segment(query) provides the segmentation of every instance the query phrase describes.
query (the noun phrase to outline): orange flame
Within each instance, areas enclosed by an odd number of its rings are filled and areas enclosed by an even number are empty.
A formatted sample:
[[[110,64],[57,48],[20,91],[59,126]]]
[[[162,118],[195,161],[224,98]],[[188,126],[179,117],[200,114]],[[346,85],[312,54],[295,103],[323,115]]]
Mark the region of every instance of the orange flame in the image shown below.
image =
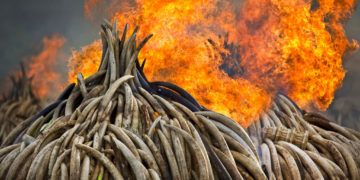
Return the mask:
[[[68,64],[69,70],[69,75],[68,73],[71,82],[78,82],[76,81],[77,77],[77,74],[81,72],[85,78],[96,72],[98,68],[100,63],[99,59],[101,58],[101,50],[100,52],[101,46],[101,42],[98,40],[87,46],[82,48],[81,52],[73,51]]]
[[[272,95],[280,91],[287,94],[304,108],[312,106],[319,109],[326,109],[331,102],[335,91],[341,84],[344,74],[342,66],[342,57],[351,45],[345,35],[341,21],[350,15],[355,5],[353,0],[340,1],[320,0],[312,2],[303,0],[288,1],[284,0],[248,0],[241,5],[226,1],[206,0],[199,1],[193,0],[174,0],[170,1],[142,0],[137,0],[135,6],[123,8],[112,17],[118,20],[119,27],[123,27],[125,23],[140,25],[141,31],[137,34],[141,38],[150,33],[155,35],[145,47],[139,57],[148,59],[145,72],[149,79],[173,82],[191,93],[203,106],[227,115],[235,119],[244,126],[249,125],[270,103]],[[75,81],[74,70],[78,70],[86,75],[93,73],[97,68],[98,62],[80,67],[73,64],[84,64],[89,59],[100,60],[100,46],[97,42],[74,54],[70,61],[71,72],[69,74],[69,81]],[[229,76],[220,66],[227,63],[221,54],[229,55],[233,54],[231,50],[224,48],[223,38],[217,36],[229,34],[229,41],[238,45],[237,53],[240,54],[229,60],[234,64],[244,69],[244,73],[236,76]],[[101,1],[87,0],[92,3],[90,7],[96,7]],[[210,37],[214,43],[206,43]]]
[[[243,6],[242,15],[238,28],[243,35],[239,40],[241,48],[242,59],[241,61],[243,66],[247,71],[245,78],[249,79],[256,84],[261,85],[265,88],[278,91],[280,90],[286,93],[302,107],[314,106],[319,109],[324,110],[329,106],[334,96],[335,90],[340,86],[345,74],[342,64],[342,59],[345,52],[351,47],[356,47],[356,41],[350,43],[347,39],[343,28],[342,21],[349,16],[354,7],[355,1],[351,0],[342,1],[328,0],[307,1],[299,0],[295,1],[275,0],[258,0],[256,1],[249,1]]]
[[[32,80],[34,90],[38,97],[42,97],[42,98],[46,97],[51,98],[56,97],[57,94],[54,92],[58,92],[60,88],[61,90],[62,85],[60,76],[57,70],[57,62],[61,57],[60,51],[63,46],[65,42],[65,38],[56,34],[50,37],[44,37],[42,41],[43,47],[40,53],[27,59],[26,60],[28,72],[28,77],[33,77],[33,82]]]

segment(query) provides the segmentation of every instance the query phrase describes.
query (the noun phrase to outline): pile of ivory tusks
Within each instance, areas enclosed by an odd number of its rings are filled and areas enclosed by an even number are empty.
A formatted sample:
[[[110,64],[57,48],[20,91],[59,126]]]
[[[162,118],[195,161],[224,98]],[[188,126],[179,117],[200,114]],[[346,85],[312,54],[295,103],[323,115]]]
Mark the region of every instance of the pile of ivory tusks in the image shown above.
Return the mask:
[[[127,25],[120,38],[116,23],[112,26],[106,22],[102,25],[101,37],[103,44],[103,54],[98,72],[85,79],[79,74],[77,84],[70,84],[56,101],[21,123],[9,133],[2,143],[0,151],[0,179],[276,179],[358,179],[360,133],[332,123],[322,116],[302,111],[289,98],[279,95],[271,108],[257,121],[250,126],[246,131],[232,119],[204,108],[188,93],[176,85],[165,82],[149,82],[143,72],[145,61],[140,64],[138,60],[139,51],[152,36],[147,36],[141,43],[136,42],[137,27],[127,39]]]
[[[0,102],[0,145],[5,138],[10,132],[13,129],[19,124],[27,118],[36,113],[40,108],[40,103],[38,99],[34,94],[32,90],[31,83],[32,78],[28,78],[25,71],[23,64],[21,64],[21,73],[17,75],[10,76],[10,78],[12,83],[12,87],[9,93],[5,94]]]
[[[318,114],[305,112],[300,109],[288,98],[282,95],[278,95],[276,101],[272,104],[272,108],[262,115],[260,119],[250,126],[247,130],[259,153],[260,160],[265,172],[270,179],[293,179],[297,180],[302,179],[360,179],[359,171],[360,163],[360,133],[349,128],[345,128],[330,121],[324,117]]]
[[[56,101],[38,113],[19,124],[5,139],[0,150],[0,179],[267,179],[266,174],[262,170],[256,148],[243,128],[233,120],[217,113],[206,110],[201,106],[184,90],[170,83],[162,82],[148,82],[142,71],[145,63],[140,64],[137,57],[140,50],[151,36],[146,37],[142,42],[136,43],[137,27],[130,36],[126,39],[127,25],[120,39],[115,22],[113,26],[108,23],[103,23],[101,34],[103,45],[103,54],[98,72],[85,79],[79,73],[78,83],[69,85]]]

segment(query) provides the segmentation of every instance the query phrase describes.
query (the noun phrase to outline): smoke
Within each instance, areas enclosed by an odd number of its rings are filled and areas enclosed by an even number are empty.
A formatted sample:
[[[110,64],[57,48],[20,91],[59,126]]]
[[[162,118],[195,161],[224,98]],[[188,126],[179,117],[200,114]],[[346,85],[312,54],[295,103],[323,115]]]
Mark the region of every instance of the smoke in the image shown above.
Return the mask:
[[[101,23],[102,23],[103,19],[108,19],[112,17],[116,12],[126,12],[136,7],[136,1],[134,0],[84,0],[84,13],[85,17],[93,23],[97,25]]]
[[[344,67],[347,72],[341,88],[336,92],[334,100],[329,108],[326,113],[338,122],[345,126],[360,130],[360,51],[356,51],[348,54],[344,59]],[[360,15],[359,4],[357,8],[352,17],[346,24],[346,32],[349,38],[360,39]]]
[[[0,11],[1,22],[0,25],[0,35],[1,39],[0,44],[0,59],[1,63],[0,70],[0,77],[4,77],[19,67],[19,63],[27,57],[37,54],[41,51],[41,42],[44,37],[57,33],[67,38],[68,40],[64,49],[64,53],[70,54],[71,47],[80,47],[90,42],[97,37],[98,28],[94,26],[84,18],[82,1],[64,0],[59,1],[37,0],[28,1],[24,0],[15,1],[9,0],[5,0],[1,2]],[[58,68],[66,74],[66,63],[62,63],[64,64]]]

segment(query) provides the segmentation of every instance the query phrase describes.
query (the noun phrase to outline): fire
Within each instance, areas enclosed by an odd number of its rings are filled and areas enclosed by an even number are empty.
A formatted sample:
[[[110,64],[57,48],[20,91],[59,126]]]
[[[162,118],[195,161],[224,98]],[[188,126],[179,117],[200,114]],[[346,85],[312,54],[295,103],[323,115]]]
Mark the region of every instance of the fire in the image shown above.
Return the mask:
[[[84,77],[87,77],[96,72],[98,68],[100,63],[101,53],[100,48],[101,50],[101,43],[100,41],[96,41],[91,44],[81,49],[81,52],[73,51],[68,65],[69,69],[69,77],[71,81],[72,82],[76,82],[77,75],[80,71],[82,73]]]
[[[356,47],[356,41],[350,43],[345,35],[342,22],[347,18],[354,8],[355,1],[349,0],[344,1],[324,0],[312,1],[259,0],[255,1],[248,1],[242,8],[242,17],[239,23],[238,29],[243,35],[239,40],[242,66],[246,69],[246,73],[245,78],[269,90],[278,91],[282,91],[288,95],[304,108],[308,108],[314,106],[319,109],[324,110],[329,106],[334,96],[334,92],[340,86],[345,74],[342,64],[342,60],[343,56],[350,47]]]
[[[33,78],[32,82],[34,90],[38,97],[44,97],[53,98],[57,96],[57,94],[53,92],[58,92],[62,85],[61,81],[60,74],[57,70],[57,61],[62,58],[61,53],[61,49],[64,45],[65,41],[65,38],[56,34],[50,37],[44,37],[42,41],[42,49],[40,53],[31,57],[26,59],[26,63],[28,71],[28,76]]]
[[[309,1],[299,0],[292,1],[278,0],[249,0],[240,5],[227,1],[205,0],[199,1],[187,0],[158,1],[154,0],[137,0],[134,5],[129,1],[116,11],[112,5],[112,19],[117,21],[120,28],[129,23],[133,29],[134,25],[140,25],[139,40],[151,32],[154,36],[145,47],[140,55],[141,59],[147,58],[145,69],[146,76],[152,80],[170,81],[182,87],[193,95],[203,105],[208,108],[222,113],[235,119],[244,126],[249,125],[270,104],[272,95],[280,91],[290,96],[303,108],[314,107],[318,109],[326,109],[331,102],[335,91],[340,86],[345,73],[342,66],[342,57],[350,46],[356,46],[349,42],[344,33],[342,21],[350,15],[355,5],[355,1],[349,0],[339,2],[328,0]],[[70,61],[71,70],[69,74],[69,81],[75,81],[75,72],[82,72],[85,76],[94,72],[97,68],[101,53],[100,43],[96,42],[78,52],[74,53]],[[89,14],[95,6],[105,5],[99,0],[88,0],[85,4],[85,10]],[[220,68],[225,64],[229,64],[245,71],[240,74],[230,75],[229,68]],[[235,43],[235,49],[227,49],[223,40],[228,33],[228,43]]]

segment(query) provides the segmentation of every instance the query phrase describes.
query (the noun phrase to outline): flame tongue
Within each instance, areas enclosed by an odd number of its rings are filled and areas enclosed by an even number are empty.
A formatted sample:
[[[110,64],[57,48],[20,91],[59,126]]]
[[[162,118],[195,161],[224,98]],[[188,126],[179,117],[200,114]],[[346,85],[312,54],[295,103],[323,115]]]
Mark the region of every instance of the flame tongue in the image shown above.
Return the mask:
[[[344,74],[342,66],[342,58],[350,44],[346,37],[341,23],[353,10],[355,2],[350,0],[338,2],[334,1],[306,1],[302,0],[292,1],[267,0],[245,1],[242,6],[226,2],[210,0],[200,1],[189,0],[159,1],[137,0],[135,6],[123,7],[112,18],[118,20],[118,25],[123,27],[125,23],[138,24],[142,28],[138,34],[141,40],[146,34],[153,33],[154,37],[145,47],[140,57],[148,60],[144,71],[151,81],[169,81],[178,85],[191,93],[201,104],[210,109],[226,114],[246,127],[262,111],[270,104],[272,95],[280,91],[290,96],[303,108],[314,106],[319,109],[326,109],[331,102],[335,91],[341,84]],[[101,53],[99,42],[95,42],[79,52],[75,52],[70,61],[70,68],[69,79],[73,82],[76,78],[76,72],[81,72],[86,76],[96,71],[99,62],[88,61],[94,59],[100,59]],[[235,52],[224,44],[224,39],[217,35],[229,34],[229,43],[235,43],[239,47]],[[91,7],[95,7],[99,0],[88,0],[86,7],[87,12],[91,11]],[[225,71],[230,67],[242,73],[235,75]],[[230,62],[223,57],[232,57]],[[232,65],[223,68],[225,63]],[[210,37],[212,43],[207,42]],[[235,69],[236,64],[241,67]]]

